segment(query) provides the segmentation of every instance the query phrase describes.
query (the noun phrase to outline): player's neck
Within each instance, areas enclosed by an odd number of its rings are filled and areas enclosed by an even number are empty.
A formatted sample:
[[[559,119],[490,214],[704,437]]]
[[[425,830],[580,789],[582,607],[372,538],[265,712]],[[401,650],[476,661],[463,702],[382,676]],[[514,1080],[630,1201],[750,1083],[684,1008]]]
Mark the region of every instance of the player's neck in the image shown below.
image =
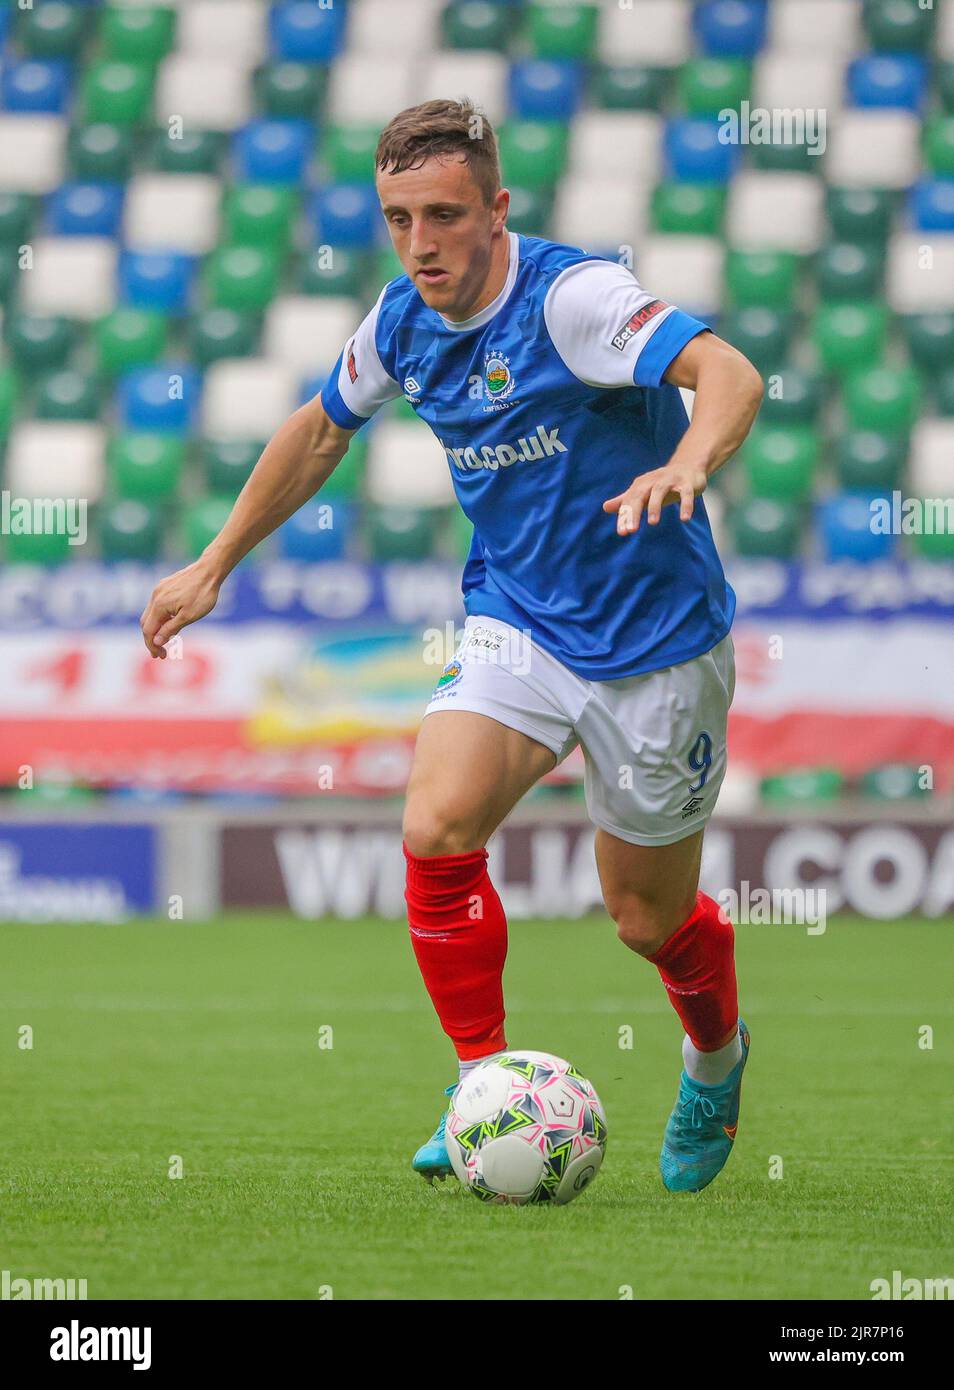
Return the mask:
[[[476,316],[494,302],[502,292],[507,282],[510,269],[511,243],[510,233],[505,229],[494,247],[489,270],[483,286],[477,298],[468,306],[464,312],[444,315],[451,323],[463,323]]]

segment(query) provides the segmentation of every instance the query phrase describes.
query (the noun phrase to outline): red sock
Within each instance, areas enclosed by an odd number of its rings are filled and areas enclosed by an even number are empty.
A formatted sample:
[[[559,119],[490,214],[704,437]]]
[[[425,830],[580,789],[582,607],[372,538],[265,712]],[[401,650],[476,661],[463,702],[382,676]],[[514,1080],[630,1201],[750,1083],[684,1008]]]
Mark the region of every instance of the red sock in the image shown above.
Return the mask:
[[[726,1037],[738,1023],[738,1004],[734,957],[734,931],[731,923],[715,901],[699,891],[694,912],[655,954],[645,958],[657,966],[671,1002],[694,1046],[700,1051],[714,1051],[722,1045]]]
[[[416,857],[403,845],[407,866],[405,894],[412,945],[423,979],[444,1031],[453,1042],[460,1060],[471,1060],[505,1048],[502,975],[507,949],[507,923],[500,899],[488,876],[486,848],[465,854]]]

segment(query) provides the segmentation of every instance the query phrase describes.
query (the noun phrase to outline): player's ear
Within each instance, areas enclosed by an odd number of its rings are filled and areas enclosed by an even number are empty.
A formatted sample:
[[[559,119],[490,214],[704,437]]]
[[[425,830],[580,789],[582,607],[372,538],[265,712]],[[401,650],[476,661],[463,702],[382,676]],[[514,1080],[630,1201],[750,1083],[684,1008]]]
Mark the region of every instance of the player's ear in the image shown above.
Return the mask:
[[[492,205],[494,231],[503,230],[509,210],[511,198],[509,190],[500,189],[497,194]]]

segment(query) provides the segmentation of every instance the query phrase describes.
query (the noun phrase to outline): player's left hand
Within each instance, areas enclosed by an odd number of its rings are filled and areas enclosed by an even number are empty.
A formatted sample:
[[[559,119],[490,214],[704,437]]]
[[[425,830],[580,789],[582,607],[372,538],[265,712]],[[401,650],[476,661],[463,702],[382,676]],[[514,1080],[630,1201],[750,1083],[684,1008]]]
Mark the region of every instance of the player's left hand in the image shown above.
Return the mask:
[[[602,503],[604,512],[617,514],[617,534],[624,535],[638,531],[644,511],[650,525],[658,524],[663,506],[679,503],[681,520],[687,523],[692,517],[695,499],[705,491],[709,475],[701,465],[671,462],[662,468],[640,475],[625,492]]]

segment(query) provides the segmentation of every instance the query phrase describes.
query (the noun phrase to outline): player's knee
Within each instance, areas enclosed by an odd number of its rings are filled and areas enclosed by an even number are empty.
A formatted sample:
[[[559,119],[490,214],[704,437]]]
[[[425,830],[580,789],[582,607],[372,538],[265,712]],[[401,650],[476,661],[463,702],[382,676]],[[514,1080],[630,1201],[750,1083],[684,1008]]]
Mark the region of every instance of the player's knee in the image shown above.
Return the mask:
[[[616,923],[618,937],[628,948],[641,955],[651,955],[658,951],[673,933],[687,918],[691,911],[691,904],[686,905],[660,901],[645,897],[628,894],[608,906],[610,913]]]
[[[411,854],[421,857],[431,857],[440,855],[469,853],[482,847],[483,843],[478,826],[466,814],[448,809],[444,810],[432,804],[418,805],[409,804],[405,813],[403,828],[403,838]]]

